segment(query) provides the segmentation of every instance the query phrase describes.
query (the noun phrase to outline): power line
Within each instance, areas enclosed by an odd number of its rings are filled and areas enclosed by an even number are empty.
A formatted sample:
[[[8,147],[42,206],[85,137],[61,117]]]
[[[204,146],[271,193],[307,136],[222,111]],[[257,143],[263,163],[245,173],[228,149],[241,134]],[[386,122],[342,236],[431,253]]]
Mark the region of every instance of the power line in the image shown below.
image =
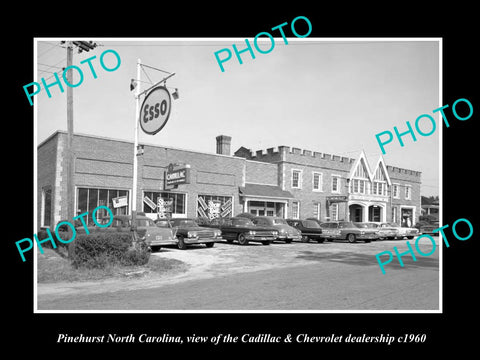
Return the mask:
[[[47,42],[41,42],[53,46],[40,54],[37,55],[37,58],[42,56],[49,52],[57,47],[64,48],[64,47],[58,44]]]
[[[42,66],[46,66],[50,68],[61,68],[60,66],[52,65],[51,65],[40,63],[37,62],[37,64]]]

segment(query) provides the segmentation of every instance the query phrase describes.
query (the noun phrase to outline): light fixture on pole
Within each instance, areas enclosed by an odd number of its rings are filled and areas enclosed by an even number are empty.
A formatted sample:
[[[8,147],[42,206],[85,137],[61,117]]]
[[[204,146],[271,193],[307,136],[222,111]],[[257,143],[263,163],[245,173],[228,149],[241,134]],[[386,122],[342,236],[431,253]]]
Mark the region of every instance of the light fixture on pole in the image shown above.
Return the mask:
[[[180,97],[179,96],[178,90],[176,87],[175,90],[172,94],[173,99],[176,100]]]

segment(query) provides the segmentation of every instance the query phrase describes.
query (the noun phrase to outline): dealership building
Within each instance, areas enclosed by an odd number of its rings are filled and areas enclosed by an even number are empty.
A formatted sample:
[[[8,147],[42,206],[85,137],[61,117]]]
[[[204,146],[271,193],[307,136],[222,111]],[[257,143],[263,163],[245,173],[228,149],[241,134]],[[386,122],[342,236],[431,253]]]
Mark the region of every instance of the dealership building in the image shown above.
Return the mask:
[[[353,221],[391,222],[413,226],[421,214],[421,202],[420,198],[421,172],[386,165],[381,155],[375,164],[369,164],[363,151],[355,159],[292,147],[280,146],[254,152],[242,146],[231,154],[231,136],[219,135],[216,139],[216,154],[154,145],[142,144],[137,155],[138,164],[136,198],[137,211],[142,211],[152,218],[163,217],[167,213],[173,217],[229,217],[245,212],[257,215],[278,216],[286,218],[316,218],[322,221],[349,219]],[[127,141],[83,134],[75,134],[73,138],[73,180],[75,188],[74,208],[77,215],[86,212],[90,213],[98,206],[107,206],[116,214],[130,214],[132,201],[134,143]],[[59,221],[67,219],[67,154],[66,150],[67,132],[57,131],[37,146],[37,220],[38,228],[55,226]]]

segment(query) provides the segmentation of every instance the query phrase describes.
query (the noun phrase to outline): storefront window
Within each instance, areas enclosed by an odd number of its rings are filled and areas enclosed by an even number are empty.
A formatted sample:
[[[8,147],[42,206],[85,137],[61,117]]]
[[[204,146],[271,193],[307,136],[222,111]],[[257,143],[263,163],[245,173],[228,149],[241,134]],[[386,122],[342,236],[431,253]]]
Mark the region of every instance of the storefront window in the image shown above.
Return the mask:
[[[413,226],[413,209],[409,208],[401,208],[401,219],[400,217],[401,222],[401,226],[405,227],[409,227]]]
[[[93,222],[91,217],[93,210],[99,206],[106,206],[111,210],[114,215],[128,214],[129,210],[128,197],[128,190],[107,189],[85,188],[77,188],[77,215],[87,212],[90,213],[85,223],[90,226]],[[127,202],[123,205],[115,207],[113,199],[122,198],[127,196]],[[96,214],[98,220],[107,215],[107,211],[103,209],[99,209]]]
[[[224,218],[232,216],[232,196],[226,196],[204,195],[198,195],[197,200],[197,216],[212,219],[220,217]]]
[[[162,192],[144,192],[144,195],[154,202],[155,205],[157,205],[159,197],[160,198],[166,201],[172,201],[172,215],[185,215],[185,208],[186,196],[184,193]],[[146,213],[156,213],[157,209],[153,209],[144,202],[143,203],[143,211]]]

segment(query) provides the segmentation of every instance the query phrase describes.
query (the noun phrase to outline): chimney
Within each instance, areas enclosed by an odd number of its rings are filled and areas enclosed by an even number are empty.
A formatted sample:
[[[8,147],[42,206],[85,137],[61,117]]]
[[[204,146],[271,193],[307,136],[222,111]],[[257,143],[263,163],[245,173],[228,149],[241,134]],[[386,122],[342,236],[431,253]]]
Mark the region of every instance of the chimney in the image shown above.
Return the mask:
[[[216,153],[219,154],[226,155],[230,155],[231,136],[221,135],[220,135],[216,137]]]

